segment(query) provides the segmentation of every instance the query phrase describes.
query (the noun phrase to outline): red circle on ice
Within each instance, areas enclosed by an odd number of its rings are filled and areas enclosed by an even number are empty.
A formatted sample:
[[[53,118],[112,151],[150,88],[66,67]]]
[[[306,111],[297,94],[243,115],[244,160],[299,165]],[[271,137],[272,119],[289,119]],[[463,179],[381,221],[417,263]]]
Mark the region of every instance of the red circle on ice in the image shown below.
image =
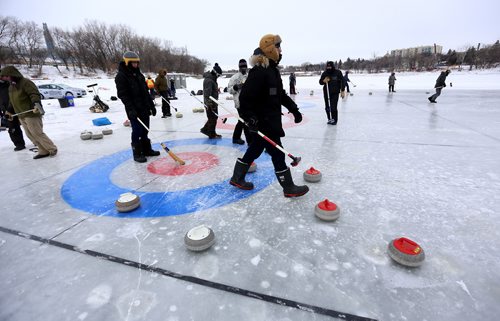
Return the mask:
[[[205,152],[180,152],[175,154],[180,158],[185,161],[186,165],[181,165],[177,163],[170,157],[166,156],[148,164],[147,170],[154,174],[168,176],[174,176],[194,174],[202,172],[219,165],[219,158],[215,155]]]
[[[401,238],[393,240],[393,244],[396,249],[405,254],[412,255],[418,255],[422,250],[420,246],[415,242],[407,238],[403,237],[401,237]]]

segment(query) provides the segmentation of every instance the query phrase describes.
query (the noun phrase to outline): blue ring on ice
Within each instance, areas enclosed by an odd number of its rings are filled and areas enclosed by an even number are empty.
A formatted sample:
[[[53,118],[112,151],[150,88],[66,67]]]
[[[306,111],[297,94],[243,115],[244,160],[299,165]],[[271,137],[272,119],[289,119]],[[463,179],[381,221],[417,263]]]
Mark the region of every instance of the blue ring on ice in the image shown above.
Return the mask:
[[[83,167],[68,178],[61,187],[61,196],[72,207],[95,215],[131,218],[156,217],[180,215],[222,206],[248,197],[264,189],[276,180],[270,156],[264,153],[259,157],[258,170],[254,173],[250,174],[251,180],[254,184],[254,190],[244,191],[230,185],[227,180],[207,186],[186,190],[163,192],[141,192],[116,186],[110,179],[112,171],[124,162],[131,160],[131,153],[129,149],[99,159]],[[241,145],[235,146],[230,139],[222,139],[212,140],[199,138],[201,139],[188,139],[169,141],[165,142],[169,148],[186,145],[198,145],[205,144],[232,147],[244,152],[247,148]],[[121,193],[132,192],[141,197],[141,206],[135,210],[127,213],[120,213],[115,208],[115,203]],[[156,148],[162,149],[157,143]]]

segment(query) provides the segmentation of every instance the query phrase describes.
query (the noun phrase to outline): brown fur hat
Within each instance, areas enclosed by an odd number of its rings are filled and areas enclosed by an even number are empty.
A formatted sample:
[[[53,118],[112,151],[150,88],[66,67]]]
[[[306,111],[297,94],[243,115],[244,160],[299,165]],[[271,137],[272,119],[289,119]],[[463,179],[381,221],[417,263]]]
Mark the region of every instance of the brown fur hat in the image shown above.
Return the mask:
[[[259,44],[259,48],[260,48],[266,57],[276,62],[278,62],[279,58],[279,51],[276,46],[280,44],[282,40],[281,39],[279,35],[267,34],[262,37]]]

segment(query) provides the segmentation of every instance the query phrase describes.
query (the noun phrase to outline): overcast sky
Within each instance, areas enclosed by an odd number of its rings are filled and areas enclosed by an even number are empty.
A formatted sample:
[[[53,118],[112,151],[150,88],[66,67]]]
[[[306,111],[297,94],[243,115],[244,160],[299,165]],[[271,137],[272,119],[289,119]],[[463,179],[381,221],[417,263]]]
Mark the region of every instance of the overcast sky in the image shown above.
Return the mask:
[[[490,44],[500,39],[500,0],[494,0],[347,0],[343,1],[325,0],[282,1],[260,0],[245,1],[235,0],[209,0],[189,1],[147,0],[143,1],[113,0],[0,0],[0,15],[13,16],[25,21],[46,22],[51,28],[56,26],[69,30],[82,25],[87,20],[96,20],[112,24],[124,24],[130,26],[137,34],[171,41],[174,47],[187,47],[190,54],[207,60],[212,64],[217,61],[224,67],[236,67],[239,58],[248,58],[257,46],[262,35],[269,33],[279,34],[282,39],[283,65],[297,65],[307,62],[313,63],[350,58],[371,58],[375,55],[380,56],[393,49],[436,44],[443,45],[445,53],[448,49],[462,49],[466,45],[476,46],[478,42]]]

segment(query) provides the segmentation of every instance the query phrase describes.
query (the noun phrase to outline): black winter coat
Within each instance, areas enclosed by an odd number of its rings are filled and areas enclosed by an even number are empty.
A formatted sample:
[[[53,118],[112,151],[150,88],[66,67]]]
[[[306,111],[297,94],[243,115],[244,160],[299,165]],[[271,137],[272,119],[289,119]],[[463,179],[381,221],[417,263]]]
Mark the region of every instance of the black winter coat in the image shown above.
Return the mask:
[[[327,94],[326,90],[327,86],[323,82],[323,81],[326,77],[330,77],[330,81],[328,83],[329,95],[332,96],[333,94],[337,94],[337,96],[340,92],[345,90],[345,85],[344,78],[341,71],[337,69],[332,69],[330,70],[326,70],[321,74],[319,82],[320,85],[323,85],[323,92],[325,97],[327,97]]]
[[[297,111],[298,108],[294,101],[288,96],[284,90],[280,73],[275,62],[269,59],[269,65],[267,66],[260,64],[253,67],[248,73],[248,77],[243,86],[239,97],[240,107],[239,111],[241,112],[245,121],[255,117],[258,121],[258,129],[267,136],[276,137],[284,137],[285,135],[282,126],[282,119],[281,106],[285,107],[291,112]]]
[[[446,87],[446,85],[445,81],[448,74],[444,70],[437,79],[436,82],[434,89],[435,88],[442,87]]]
[[[218,90],[217,77],[214,73],[210,72],[205,72],[203,75],[204,79],[203,84],[203,88],[204,102],[207,107],[217,107],[217,104],[210,99],[209,97],[211,96],[217,100],[218,100],[219,95]]]
[[[135,72],[124,64],[125,62],[120,62],[118,73],[115,78],[115,82],[117,90],[117,94],[125,106],[127,116],[129,116],[130,111],[134,110],[138,116],[146,117],[150,115],[151,110],[155,109],[155,107],[148,90],[145,80],[145,78],[138,68]]]

